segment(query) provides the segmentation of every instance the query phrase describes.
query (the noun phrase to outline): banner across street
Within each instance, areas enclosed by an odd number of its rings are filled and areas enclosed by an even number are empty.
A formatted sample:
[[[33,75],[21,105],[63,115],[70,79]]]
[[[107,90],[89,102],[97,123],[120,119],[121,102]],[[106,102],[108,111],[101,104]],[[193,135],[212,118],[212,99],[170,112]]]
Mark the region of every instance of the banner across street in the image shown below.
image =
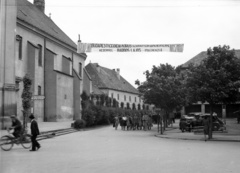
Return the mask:
[[[77,52],[79,53],[98,52],[183,52],[184,46],[184,44],[109,44],[91,43],[84,43],[78,42]]]

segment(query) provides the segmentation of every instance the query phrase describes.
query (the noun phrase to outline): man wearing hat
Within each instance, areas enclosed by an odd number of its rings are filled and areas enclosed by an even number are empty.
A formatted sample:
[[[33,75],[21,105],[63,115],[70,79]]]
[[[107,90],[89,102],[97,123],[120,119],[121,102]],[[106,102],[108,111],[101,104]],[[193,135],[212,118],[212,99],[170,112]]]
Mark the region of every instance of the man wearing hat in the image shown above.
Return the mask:
[[[29,151],[36,151],[36,147],[37,149],[37,150],[41,147],[39,143],[38,143],[36,139],[37,137],[37,135],[39,135],[38,123],[37,122],[34,118],[35,118],[33,114],[32,113],[29,117],[31,120],[31,125],[30,125],[32,137],[31,136],[32,145],[32,149]]]
[[[11,115],[10,117],[12,121],[12,127],[11,125],[10,129],[14,129],[14,132],[12,133],[15,138],[21,137],[20,136],[20,135],[22,131],[22,125],[20,121],[20,120],[17,119],[16,115]]]

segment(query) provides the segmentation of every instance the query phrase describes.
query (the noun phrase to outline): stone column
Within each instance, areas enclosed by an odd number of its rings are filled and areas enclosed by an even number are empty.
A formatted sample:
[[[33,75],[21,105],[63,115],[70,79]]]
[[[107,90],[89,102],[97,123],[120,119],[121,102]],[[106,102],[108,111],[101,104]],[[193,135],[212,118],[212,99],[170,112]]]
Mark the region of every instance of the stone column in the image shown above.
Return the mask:
[[[0,68],[0,117],[8,116],[12,114],[16,114],[16,99],[15,74],[15,50],[16,28],[16,18],[17,12],[16,14],[17,9],[16,2],[15,0],[1,0],[0,13]]]

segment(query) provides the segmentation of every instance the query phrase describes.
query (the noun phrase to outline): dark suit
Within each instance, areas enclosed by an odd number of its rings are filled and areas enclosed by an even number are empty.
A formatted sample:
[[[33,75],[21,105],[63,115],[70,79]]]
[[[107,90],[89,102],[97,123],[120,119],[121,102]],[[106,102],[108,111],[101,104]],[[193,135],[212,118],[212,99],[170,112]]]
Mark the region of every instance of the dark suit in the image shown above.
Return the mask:
[[[36,150],[36,146],[38,148],[40,148],[40,144],[38,143],[36,139],[37,137],[38,134],[39,136],[39,131],[37,122],[33,119],[31,122],[31,130],[32,138],[31,136],[32,146],[32,150]]]

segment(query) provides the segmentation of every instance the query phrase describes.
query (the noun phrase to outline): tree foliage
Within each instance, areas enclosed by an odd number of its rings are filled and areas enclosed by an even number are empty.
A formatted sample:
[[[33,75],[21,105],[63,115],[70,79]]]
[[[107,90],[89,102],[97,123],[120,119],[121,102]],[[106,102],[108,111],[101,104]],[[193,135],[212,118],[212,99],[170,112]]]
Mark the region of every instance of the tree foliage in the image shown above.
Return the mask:
[[[196,101],[208,102],[210,105],[211,116],[210,117],[210,124],[212,124],[212,113],[213,113],[212,109],[214,104],[227,104],[236,102],[239,98],[240,78],[240,62],[235,55],[235,50],[230,50],[229,46],[219,46],[212,49],[210,47],[207,51],[207,58],[203,60],[200,65],[190,69],[190,73],[188,74],[188,78],[186,84],[187,89],[188,87],[188,97],[190,102],[198,102]],[[212,139],[212,126],[210,126],[209,133],[209,138]]]
[[[24,111],[27,111],[31,106],[31,102],[32,94],[31,89],[32,81],[29,75],[27,74],[26,74],[23,79],[23,84],[24,88],[21,96],[22,100],[22,104]]]
[[[201,64],[196,67],[191,69],[191,71],[188,76],[187,83],[186,83],[188,90],[188,96],[191,102],[201,101],[203,102],[207,101],[208,103],[213,104],[221,103],[226,104],[236,102],[239,96],[238,90],[240,87],[240,62],[235,55],[234,50],[230,50],[229,46],[219,46],[212,49],[210,47],[207,51],[207,58],[203,60]]]
[[[147,70],[145,73],[146,77],[146,81],[139,85],[138,90],[143,94],[144,102],[149,104],[153,104],[157,107],[163,108],[164,109],[169,112],[178,107],[182,105],[184,101],[184,95],[182,91],[182,83],[176,72],[174,67],[168,64],[160,64],[160,66],[153,66],[151,73]],[[134,83],[139,84],[139,80]]]
[[[22,100],[23,114],[23,127],[26,128],[27,126],[27,118],[30,113],[31,104],[32,94],[31,88],[32,84],[32,80],[28,74],[26,74],[23,79],[23,87],[24,85],[23,91],[21,96]]]

